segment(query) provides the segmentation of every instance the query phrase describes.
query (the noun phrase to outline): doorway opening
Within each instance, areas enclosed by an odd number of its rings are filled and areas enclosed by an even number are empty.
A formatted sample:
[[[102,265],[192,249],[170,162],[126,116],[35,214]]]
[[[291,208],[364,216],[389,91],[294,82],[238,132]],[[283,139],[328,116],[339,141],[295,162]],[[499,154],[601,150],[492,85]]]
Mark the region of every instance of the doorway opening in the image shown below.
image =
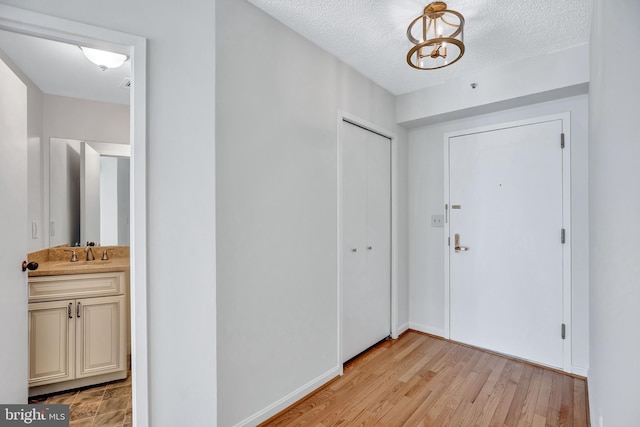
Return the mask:
[[[131,80],[135,83],[131,85],[130,104],[130,124],[129,139],[131,148],[130,195],[130,274],[132,381],[133,419],[134,424],[140,426],[148,426],[147,321],[146,200],[146,40],[140,37],[72,21],[52,17],[8,6],[0,5],[0,30],[78,46],[83,46],[110,51],[127,55],[131,63]],[[28,357],[26,349],[17,344],[15,357]],[[41,147],[47,143],[41,134],[40,139]],[[28,381],[25,372],[24,382]]]

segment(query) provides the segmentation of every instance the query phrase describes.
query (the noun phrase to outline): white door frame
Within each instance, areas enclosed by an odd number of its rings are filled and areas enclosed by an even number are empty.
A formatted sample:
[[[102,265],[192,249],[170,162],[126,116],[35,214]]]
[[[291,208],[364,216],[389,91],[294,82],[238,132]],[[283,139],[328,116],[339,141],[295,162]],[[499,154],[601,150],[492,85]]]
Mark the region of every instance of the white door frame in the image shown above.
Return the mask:
[[[393,339],[398,338],[398,228],[398,166],[398,142],[396,134],[371,122],[349,113],[339,110],[337,120],[337,172],[338,194],[338,267],[337,288],[338,316],[337,323],[338,329],[337,334],[338,338],[337,353],[337,365],[342,376],[343,372],[342,352],[343,348],[343,317],[342,313],[343,307],[343,268],[344,262],[343,239],[343,176],[342,172],[343,162],[343,149],[344,139],[341,129],[343,122],[347,122],[373,132],[390,139],[391,147],[391,279],[391,317],[390,332]]]
[[[563,187],[562,191],[563,197],[563,227],[566,231],[565,242],[562,248],[563,282],[563,314],[562,312],[563,322],[566,326],[566,338],[563,342],[563,371],[571,373],[572,330],[571,315],[572,300],[571,287],[571,164],[571,137],[570,112],[492,125],[446,133],[444,137],[444,205],[450,208],[451,204],[449,197],[449,139],[453,137],[517,127],[556,120],[561,120],[565,143],[562,168],[563,180]],[[444,258],[445,262],[444,269],[444,337],[450,340],[450,273],[449,228],[448,219],[450,212],[445,212],[445,230],[443,244]]]
[[[131,90],[130,116],[131,126],[130,134],[131,152],[131,270],[131,329],[133,376],[132,380],[133,396],[133,421],[136,426],[145,427],[149,424],[148,379],[147,312],[146,181],[146,64],[147,50],[145,38],[33,12],[0,4],[0,29],[68,43],[101,49],[105,49],[129,55],[131,62],[133,84]],[[25,371],[25,383],[27,378]]]

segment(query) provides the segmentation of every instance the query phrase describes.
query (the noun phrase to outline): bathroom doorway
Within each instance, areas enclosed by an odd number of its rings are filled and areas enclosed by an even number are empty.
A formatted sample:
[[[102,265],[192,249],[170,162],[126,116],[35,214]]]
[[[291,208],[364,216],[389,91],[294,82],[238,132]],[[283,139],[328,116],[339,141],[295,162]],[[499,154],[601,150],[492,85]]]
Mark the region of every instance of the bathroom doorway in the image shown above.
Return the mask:
[[[147,361],[146,284],[146,123],[146,42],[143,38],[88,25],[47,16],[7,6],[0,5],[0,30],[13,36],[20,34],[38,38],[43,41],[51,40],[77,46],[87,46],[93,48],[107,50],[127,55],[131,64],[131,80],[137,83],[130,86],[130,143],[131,147],[130,198],[130,254],[131,278],[130,276],[132,369],[133,422],[140,426],[148,425],[148,401],[146,359]],[[18,342],[13,345],[7,345],[12,354],[6,359],[28,358],[27,349]],[[43,128],[37,142],[29,135],[29,150],[41,150],[48,142]],[[37,225],[29,228],[32,238],[43,233],[49,234],[48,219],[42,214],[40,222],[47,222],[46,226],[38,228]],[[27,181],[28,171],[24,170],[16,179]],[[20,399],[24,399],[20,387],[15,387]],[[42,196],[41,201],[43,208],[48,198]],[[43,165],[45,155],[41,154],[40,161]],[[36,221],[32,218],[28,218],[28,222]],[[5,384],[10,389],[13,384]],[[22,381],[27,382],[26,374]],[[46,193],[43,185],[42,194]],[[26,287],[26,273],[24,279]]]

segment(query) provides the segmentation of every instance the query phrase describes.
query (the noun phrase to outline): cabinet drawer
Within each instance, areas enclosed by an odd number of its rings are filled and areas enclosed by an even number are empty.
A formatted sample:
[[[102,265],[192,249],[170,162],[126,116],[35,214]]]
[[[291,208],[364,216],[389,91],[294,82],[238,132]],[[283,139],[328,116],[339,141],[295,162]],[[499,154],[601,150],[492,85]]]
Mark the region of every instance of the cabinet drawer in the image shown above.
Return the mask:
[[[29,302],[51,300],[56,300],[72,298],[82,298],[123,294],[125,289],[125,272],[111,272],[109,273],[102,273],[35,277],[29,278],[28,289],[28,294]]]

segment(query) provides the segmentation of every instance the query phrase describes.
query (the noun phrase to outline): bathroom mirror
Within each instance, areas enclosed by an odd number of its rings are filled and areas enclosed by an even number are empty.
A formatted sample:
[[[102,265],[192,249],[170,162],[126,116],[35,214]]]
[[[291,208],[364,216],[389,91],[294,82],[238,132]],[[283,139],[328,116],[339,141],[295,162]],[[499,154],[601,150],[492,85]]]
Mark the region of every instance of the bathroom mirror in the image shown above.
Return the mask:
[[[84,245],[88,242],[93,242],[97,245],[129,245],[129,214],[130,210],[129,191],[130,145],[56,138],[51,138],[49,154],[49,234],[51,247],[63,245]]]

